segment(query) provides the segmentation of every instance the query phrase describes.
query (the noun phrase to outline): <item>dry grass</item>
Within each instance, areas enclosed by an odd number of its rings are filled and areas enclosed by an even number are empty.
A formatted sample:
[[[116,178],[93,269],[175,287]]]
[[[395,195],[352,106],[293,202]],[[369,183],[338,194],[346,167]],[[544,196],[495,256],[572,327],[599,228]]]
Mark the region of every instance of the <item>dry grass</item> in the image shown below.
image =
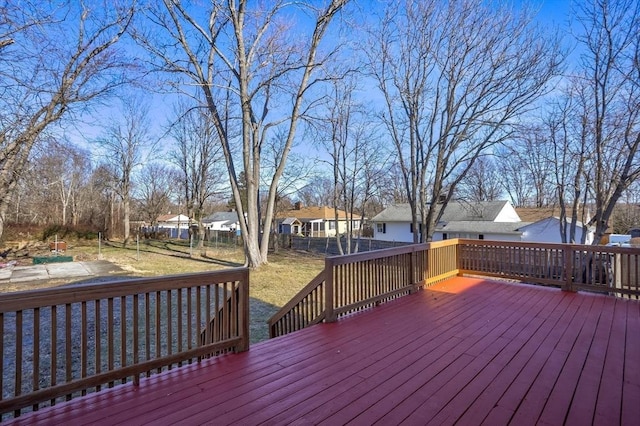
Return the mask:
[[[177,241],[149,241],[136,246],[135,242],[124,249],[121,244],[112,243],[102,244],[100,250],[95,242],[89,245],[79,244],[69,247],[67,254],[73,256],[75,261],[89,261],[101,258],[114,264],[126,271],[128,276],[135,277],[157,276],[209,271],[242,266],[244,262],[244,256],[241,247],[229,247],[207,248],[203,250],[190,250],[188,243]],[[268,264],[250,272],[251,322],[251,342],[263,340],[268,338],[267,320],[324,268],[324,259],[320,256],[292,251],[281,250],[278,254],[270,254]],[[48,283],[30,283],[30,288],[61,285],[69,282],[53,281]]]

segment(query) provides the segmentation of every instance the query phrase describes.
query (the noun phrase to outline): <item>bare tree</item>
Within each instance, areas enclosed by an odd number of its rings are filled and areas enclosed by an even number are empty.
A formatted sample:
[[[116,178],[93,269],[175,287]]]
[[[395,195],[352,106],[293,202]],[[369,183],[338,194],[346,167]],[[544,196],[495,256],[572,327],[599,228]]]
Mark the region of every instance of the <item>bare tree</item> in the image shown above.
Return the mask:
[[[138,99],[134,98],[123,99],[120,117],[115,119],[106,127],[104,135],[97,140],[107,157],[112,159],[111,166],[116,178],[114,189],[122,201],[123,205],[123,244],[127,245],[130,235],[130,222],[132,189],[134,181],[133,177],[134,169],[142,164],[144,148],[153,149],[153,144],[150,138],[150,125],[148,119],[148,106]]]
[[[159,61],[162,69],[184,80],[176,82],[183,92],[193,96],[194,86],[209,112],[224,154],[232,190],[239,216],[247,262],[253,268],[267,262],[270,230],[278,184],[295,138],[299,118],[310,105],[305,104],[312,86],[319,81],[316,72],[323,63],[331,59],[331,51],[323,55],[319,50],[321,42],[332,20],[348,0],[332,0],[320,10],[307,3],[292,3],[279,0],[271,4],[259,3],[252,7],[247,0],[212,1],[207,9],[199,5],[191,9],[184,3],[165,0],[162,7],[149,11],[149,22],[153,22],[159,34],[137,34],[137,38]],[[286,128],[282,156],[272,176],[267,193],[267,206],[262,218],[258,208],[260,183],[262,175],[262,150],[271,133],[278,128]],[[304,28],[291,28],[290,13],[310,13],[313,17],[311,35],[304,35]],[[244,204],[241,199],[239,175],[243,172],[246,179],[247,200]],[[236,140],[241,144],[237,151],[241,157],[239,163],[234,156]],[[239,128],[239,137],[233,132]],[[261,219],[265,226],[261,230]]]
[[[194,220],[198,227],[198,247],[202,248],[204,244],[204,228],[202,221],[204,214],[204,206],[211,198],[222,191],[222,184],[227,181],[221,147],[207,110],[190,109],[186,113],[181,111],[179,120],[172,127],[171,133],[177,145],[176,150],[170,154],[172,160],[178,167],[180,175],[181,187],[184,197],[188,217]]]
[[[0,74],[2,95],[0,99],[0,191],[4,195],[0,200],[0,237],[3,231],[6,212],[19,178],[27,165],[30,152],[43,133],[71,112],[85,106],[91,101],[106,95],[127,81],[125,71],[131,71],[123,54],[115,48],[127,29],[133,17],[133,6],[123,7],[111,3],[107,5],[66,2],[60,4],[40,1],[36,6],[24,1],[19,7],[2,9],[0,26]]]
[[[35,154],[32,158],[34,172],[32,177],[36,180],[32,183],[33,188],[42,188],[41,191],[56,199],[56,204],[60,207],[56,210],[60,213],[54,221],[58,224],[67,225],[70,221],[72,225],[78,225],[79,221],[78,200],[81,188],[85,185],[91,170],[90,157],[88,152],[77,147],[68,141],[59,141],[55,139],[48,139],[41,148],[34,150]],[[47,211],[52,211],[53,204],[46,204],[42,207]],[[68,216],[72,216],[69,222]]]
[[[176,184],[179,180],[179,175],[177,171],[161,163],[148,163],[143,166],[138,176],[138,183],[136,193],[140,204],[140,208],[144,218],[149,224],[156,225],[157,219],[160,215],[168,211],[172,193],[176,192],[178,189]]]
[[[445,210],[436,204],[441,199],[444,207],[452,197],[459,182],[482,154],[489,148],[511,137],[516,120],[531,108],[534,102],[546,93],[548,81],[558,73],[559,58],[556,41],[532,25],[532,16],[526,9],[518,15],[502,6],[487,5],[479,1],[468,0],[447,2],[407,0],[390,6],[381,21],[371,32],[372,47],[367,49],[371,72],[383,96],[385,107],[381,117],[397,153],[412,214],[415,243],[421,238],[430,239],[439,215]]]
[[[464,178],[460,181],[457,191],[457,197],[471,202],[492,201],[499,200],[502,195],[501,176],[492,157],[488,156],[482,156],[477,159],[473,166],[470,167]]]
[[[550,162],[554,167],[552,174],[556,189],[558,205],[560,209],[560,234],[562,242],[585,242],[587,233],[582,232],[582,241],[576,241],[578,220],[586,222],[586,211],[585,206],[590,189],[586,169],[591,153],[588,147],[586,128],[578,123],[584,122],[584,116],[576,121],[574,119],[580,116],[579,111],[570,96],[561,101],[551,109],[549,116],[545,121],[543,138],[552,146],[552,158]]]
[[[305,205],[312,206],[328,206],[332,204],[333,196],[333,187],[332,178],[325,175],[316,174],[307,180],[304,186],[296,192],[300,202]]]
[[[576,79],[574,92],[579,112],[575,118],[579,130],[575,136],[584,138],[590,160],[585,167],[589,186],[593,192],[594,212],[589,224],[595,226],[594,244],[599,242],[606,231],[616,203],[633,182],[640,177],[640,81],[640,3],[633,0],[616,1],[606,0],[597,0],[583,5],[579,12],[579,19],[584,31],[578,37],[579,45],[584,49],[581,58],[581,71]]]
[[[278,217],[295,206],[290,197],[298,196],[307,183],[317,177],[315,163],[314,159],[304,153],[300,154],[293,152],[289,154],[289,159],[281,177],[276,192],[276,196],[273,208],[273,212],[271,228],[272,237],[278,233]],[[265,147],[263,158],[264,171],[262,177],[262,187],[268,187],[273,174],[282,157],[283,141],[286,137],[285,133],[281,131],[271,138]],[[266,211],[268,202],[268,196],[260,196],[260,211]],[[272,246],[277,251],[279,240],[275,237]],[[303,201],[303,204],[312,205],[317,203]],[[322,203],[318,205],[329,205]]]
[[[373,193],[374,182],[384,164],[384,160],[378,149],[374,125],[369,118],[371,115],[362,102],[355,99],[358,75],[350,75],[342,79],[334,80],[331,92],[328,96],[326,112],[317,121],[317,138],[328,151],[333,175],[333,197],[331,205],[335,211],[334,221],[336,228],[336,239],[340,254],[352,253],[352,237],[360,237],[362,227],[353,228],[355,223],[363,224],[365,207]],[[346,226],[343,236],[338,228],[340,220],[338,210],[343,210],[346,214]],[[355,251],[359,248],[356,244]],[[342,243],[344,238],[344,248]]]
[[[373,195],[379,205],[384,206],[392,204],[408,203],[408,195],[406,188],[404,177],[401,166],[395,158],[390,158],[387,166],[379,170],[378,177],[373,183]],[[380,209],[374,213],[377,213],[383,209]]]
[[[640,228],[640,182],[636,181],[630,187],[623,195],[617,204],[611,218],[611,226],[613,229],[613,233],[624,234],[628,234],[632,228]]]
[[[115,190],[117,179],[116,173],[111,164],[103,163],[97,166],[94,170],[85,189],[85,207],[87,210],[84,215],[84,221],[91,226],[100,230],[103,234],[104,238],[109,239],[114,235],[118,222],[118,218],[116,214],[116,205],[118,196]]]

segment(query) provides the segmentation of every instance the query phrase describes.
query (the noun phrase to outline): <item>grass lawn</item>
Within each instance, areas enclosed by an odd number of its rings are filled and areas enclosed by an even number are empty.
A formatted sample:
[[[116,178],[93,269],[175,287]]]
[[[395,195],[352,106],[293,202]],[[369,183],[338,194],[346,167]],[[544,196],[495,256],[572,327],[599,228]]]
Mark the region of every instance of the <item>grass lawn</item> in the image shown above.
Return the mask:
[[[244,261],[242,249],[238,247],[212,247],[202,250],[190,249],[187,242],[169,240],[163,241],[156,240],[140,243],[138,248],[135,242],[126,248],[119,244],[102,244],[99,249],[97,243],[70,245],[66,254],[74,256],[75,261],[89,261],[101,258],[120,266],[130,277],[144,277],[209,271],[242,266]],[[292,251],[281,250],[276,254],[272,252],[269,256],[269,263],[250,272],[250,330],[252,343],[267,339],[268,333],[266,322],[271,316],[323,269],[325,260],[321,256]],[[50,285],[59,285],[64,283],[58,282]]]

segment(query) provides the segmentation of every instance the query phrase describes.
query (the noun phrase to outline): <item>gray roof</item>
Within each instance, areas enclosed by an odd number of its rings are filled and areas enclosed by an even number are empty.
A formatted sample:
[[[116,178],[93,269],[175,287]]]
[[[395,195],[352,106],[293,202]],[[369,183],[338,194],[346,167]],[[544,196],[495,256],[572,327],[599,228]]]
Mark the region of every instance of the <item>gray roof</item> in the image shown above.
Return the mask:
[[[231,212],[217,212],[210,215],[202,219],[203,224],[204,223],[221,222],[226,223],[234,223],[238,222],[238,215],[236,211]]]
[[[481,221],[489,221],[493,222],[508,202],[509,201],[492,201],[490,202],[451,202],[447,204],[441,220],[446,222],[453,221],[472,221],[476,222]]]
[[[523,229],[531,225],[535,225],[544,222],[552,221],[560,223],[560,218],[555,216],[549,216],[551,217],[544,218],[534,222],[525,223],[521,224],[520,229]],[[576,226],[579,228],[584,228],[586,227],[583,223],[582,221],[576,221]],[[572,224],[572,219],[570,218],[566,218],[566,223],[570,224],[571,222]],[[587,228],[590,230],[595,230],[595,226],[591,226]]]
[[[285,218],[282,222],[282,224],[286,225],[290,225],[296,223],[296,222],[300,223],[300,222],[297,218],[293,217],[287,217],[289,218]]]
[[[498,222],[476,221],[452,221],[436,227],[436,231],[441,232],[466,233],[483,234],[519,234],[523,233],[518,229],[523,226],[523,222]]]
[[[453,201],[448,203],[441,219],[442,222],[461,221],[471,221],[477,224],[478,221],[486,221],[493,222],[508,202],[504,201],[477,202],[471,202]],[[372,219],[373,222],[411,222],[411,212],[409,204],[396,204],[388,207]],[[419,216],[418,220],[422,220]]]

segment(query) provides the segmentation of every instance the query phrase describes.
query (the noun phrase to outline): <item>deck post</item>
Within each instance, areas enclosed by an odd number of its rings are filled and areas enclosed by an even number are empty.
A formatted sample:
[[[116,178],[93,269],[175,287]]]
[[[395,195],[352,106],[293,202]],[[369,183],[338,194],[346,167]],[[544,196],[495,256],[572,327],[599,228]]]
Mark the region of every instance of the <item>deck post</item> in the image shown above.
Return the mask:
[[[562,290],[565,291],[574,292],[573,285],[573,274],[574,250],[574,246],[567,244],[563,245],[564,255],[564,267],[565,281]]]
[[[241,338],[241,343],[237,346],[236,351],[241,352],[248,351],[250,343],[249,316],[249,270],[245,269],[242,280],[238,282],[238,304],[237,308],[238,312],[238,331]]]
[[[418,289],[416,277],[416,271],[415,271],[417,263],[417,258],[416,260],[417,252],[413,248],[409,255],[409,273],[411,288],[409,292],[411,294],[415,293]]]
[[[334,308],[334,266],[330,258],[328,256],[325,260],[325,311],[326,313],[325,318],[325,322],[337,322],[337,317]]]

